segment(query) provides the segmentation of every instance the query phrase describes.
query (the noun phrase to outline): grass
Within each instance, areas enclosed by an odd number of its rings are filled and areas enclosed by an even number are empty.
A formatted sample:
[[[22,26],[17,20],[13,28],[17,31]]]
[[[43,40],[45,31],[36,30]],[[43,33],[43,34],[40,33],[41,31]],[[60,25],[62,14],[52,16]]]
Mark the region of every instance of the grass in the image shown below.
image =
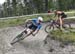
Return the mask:
[[[64,43],[73,43],[71,44],[75,43],[75,32],[66,32],[68,33],[64,32],[60,31],[61,30],[57,30],[55,31],[51,31],[52,37],[53,37],[57,40],[62,41]]]
[[[67,13],[67,16],[70,17],[75,16],[75,13]]]
[[[0,28],[8,27],[9,26],[13,26],[17,25],[22,24],[25,22],[25,19],[18,18],[20,19],[12,19],[4,20],[0,20]]]
[[[15,26],[21,24],[23,24],[24,23],[26,19],[31,18],[35,18],[39,16],[42,16],[44,19],[44,21],[49,21],[51,19],[56,19],[52,17],[55,15],[51,14],[53,15],[40,15],[30,16],[26,16],[22,18],[12,19],[10,19],[0,20],[0,28],[8,27],[11,26]],[[75,13],[70,13],[72,14],[69,13],[66,15],[71,16],[75,16]]]
[[[15,19],[10,19],[0,20],[0,28],[9,27],[18,25],[23,24],[24,24],[26,19],[32,18],[36,18],[38,16],[27,16],[23,18],[15,18],[17,19],[13,18]],[[43,20],[46,21],[50,19],[51,18],[48,18],[52,16],[41,16],[45,19]]]
[[[75,10],[68,10],[70,11],[66,11],[69,12],[75,12]]]

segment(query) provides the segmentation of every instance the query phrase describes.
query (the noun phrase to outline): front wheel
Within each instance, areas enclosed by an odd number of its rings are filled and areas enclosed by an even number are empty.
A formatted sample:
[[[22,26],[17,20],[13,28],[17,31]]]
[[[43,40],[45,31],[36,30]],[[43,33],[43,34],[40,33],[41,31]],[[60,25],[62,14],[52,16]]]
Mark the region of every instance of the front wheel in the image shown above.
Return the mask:
[[[55,27],[50,24],[45,27],[45,32],[48,33],[54,29],[54,28]]]
[[[23,34],[23,33],[17,36],[12,40],[11,45],[16,44],[14,43],[18,42],[24,38],[22,38]]]

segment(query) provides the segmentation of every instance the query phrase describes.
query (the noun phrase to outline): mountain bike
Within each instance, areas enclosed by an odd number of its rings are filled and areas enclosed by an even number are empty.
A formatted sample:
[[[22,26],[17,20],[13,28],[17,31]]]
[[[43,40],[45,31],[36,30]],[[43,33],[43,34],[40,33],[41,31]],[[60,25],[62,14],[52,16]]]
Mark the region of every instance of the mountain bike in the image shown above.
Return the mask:
[[[45,32],[48,33],[53,30],[56,29],[54,30],[60,29],[60,25],[59,22],[58,22],[55,20],[50,20],[49,24],[47,24],[45,28]],[[67,30],[71,28],[71,27],[70,23],[64,23],[62,26],[64,30]]]
[[[31,24],[32,23],[27,23],[21,27],[24,27],[24,30],[21,32],[12,40],[10,44],[12,45],[15,44],[15,43],[20,41],[29,36],[26,35],[30,34],[30,30],[26,31]],[[34,34],[32,32],[31,34],[34,36]]]

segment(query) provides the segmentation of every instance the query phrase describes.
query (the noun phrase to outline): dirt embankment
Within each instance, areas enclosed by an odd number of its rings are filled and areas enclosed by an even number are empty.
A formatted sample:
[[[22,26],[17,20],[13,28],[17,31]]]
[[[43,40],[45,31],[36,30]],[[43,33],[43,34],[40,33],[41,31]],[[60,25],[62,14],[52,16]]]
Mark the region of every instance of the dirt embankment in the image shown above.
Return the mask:
[[[21,41],[17,43],[12,46],[10,44],[11,40],[23,30],[25,28],[23,28],[19,26],[17,27],[10,27],[2,29],[0,29],[0,54],[74,54],[75,52],[75,46],[71,45],[65,45],[65,47],[64,48],[60,47],[61,42],[51,39],[49,36],[47,37],[46,38],[47,34],[46,32],[45,34],[44,28],[45,26],[41,29],[39,33],[34,37],[32,36],[28,37],[22,41]]]

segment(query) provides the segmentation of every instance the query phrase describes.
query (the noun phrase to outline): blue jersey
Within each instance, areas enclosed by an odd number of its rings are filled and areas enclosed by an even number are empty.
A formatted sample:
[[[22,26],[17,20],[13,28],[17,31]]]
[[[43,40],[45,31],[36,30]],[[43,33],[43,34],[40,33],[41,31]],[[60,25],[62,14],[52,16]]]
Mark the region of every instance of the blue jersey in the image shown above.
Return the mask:
[[[39,29],[43,26],[39,23],[38,24],[38,19],[32,19],[32,23],[36,26],[37,26],[37,29]]]

